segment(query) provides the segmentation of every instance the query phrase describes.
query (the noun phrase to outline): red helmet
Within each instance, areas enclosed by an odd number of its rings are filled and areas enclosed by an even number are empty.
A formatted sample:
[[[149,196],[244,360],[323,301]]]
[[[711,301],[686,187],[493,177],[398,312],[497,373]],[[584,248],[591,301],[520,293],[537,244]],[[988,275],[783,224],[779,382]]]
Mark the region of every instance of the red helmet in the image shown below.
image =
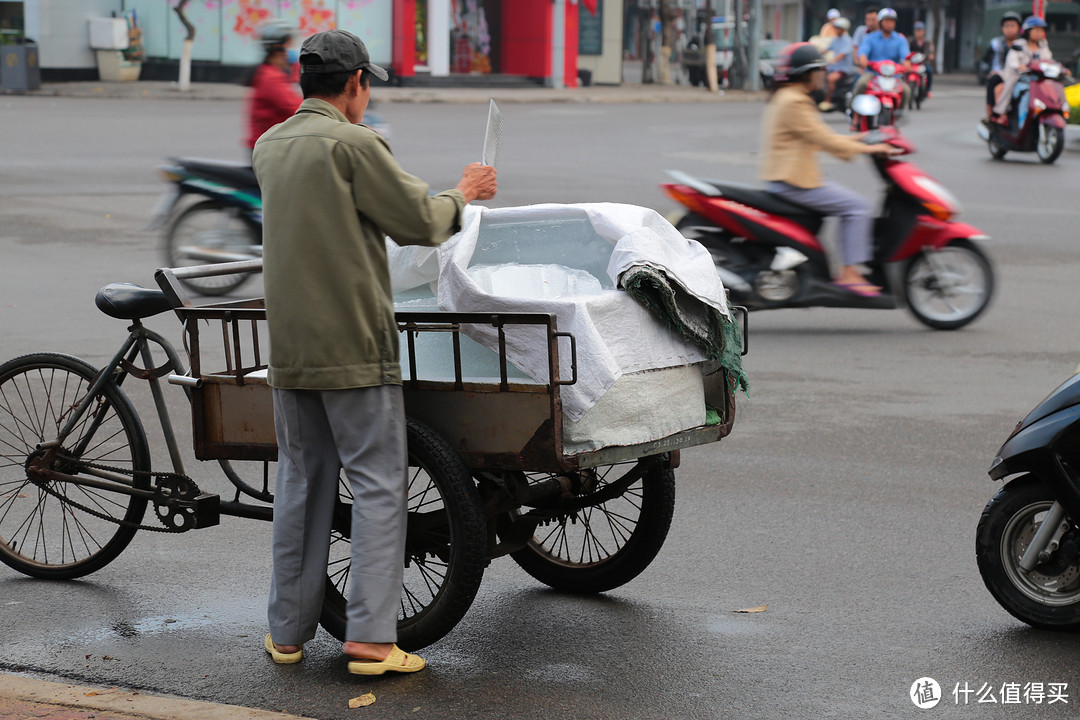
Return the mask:
[[[782,83],[794,80],[813,70],[826,67],[827,63],[819,50],[812,44],[807,42],[789,44],[782,52],[775,66],[774,81]]]

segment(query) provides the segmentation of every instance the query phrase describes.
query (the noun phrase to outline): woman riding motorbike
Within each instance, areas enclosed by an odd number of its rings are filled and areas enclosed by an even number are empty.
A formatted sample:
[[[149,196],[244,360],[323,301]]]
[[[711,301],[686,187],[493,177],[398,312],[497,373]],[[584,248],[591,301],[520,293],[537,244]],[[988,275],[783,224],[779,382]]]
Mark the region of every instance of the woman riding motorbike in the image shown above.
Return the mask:
[[[292,28],[283,21],[271,21],[264,25],[259,32],[265,55],[263,62],[257,67],[250,83],[251,89],[248,95],[246,116],[248,123],[246,146],[250,151],[260,136],[271,127],[291,117],[303,100],[297,86],[299,77],[297,60],[290,56],[297,51],[288,48],[293,38]]]
[[[774,77],[777,87],[766,109],[763,124],[762,159],[759,174],[770,192],[790,201],[839,217],[843,265],[833,284],[864,297],[879,296],[881,288],[868,282],[858,267],[872,257],[872,207],[863,197],[851,190],[823,178],[816,156],[817,151],[825,151],[845,161],[858,154],[892,154],[899,151],[886,144],[868,145],[860,141],[864,135],[846,135],[833,132],[821,118],[810,94],[824,86],[826,61],[820,52],[810,43],[796,43],[785,48],[777,64]]]
[[[1003,70],[1003,80],[1002,89],[994,106],[994,121],[1007,125],[1006,115],[1011,104],[1014,89],[1022,74],[1027,72],[1029,64],[1034,60],[1049,60],[1053,58],[1046,39],[1046,21],[1039,17],[1031,16],[1025,20],[1021,28],[1023,40],[1014,44],[1008,53]]]

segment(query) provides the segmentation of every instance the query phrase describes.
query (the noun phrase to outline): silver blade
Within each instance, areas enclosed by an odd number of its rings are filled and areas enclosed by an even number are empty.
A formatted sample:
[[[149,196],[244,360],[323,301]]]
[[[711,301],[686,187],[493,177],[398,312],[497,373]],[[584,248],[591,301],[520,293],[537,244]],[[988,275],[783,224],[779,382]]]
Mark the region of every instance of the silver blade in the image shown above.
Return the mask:
[[[490,102],[481,163],[495,168],[501,142],[503,127],[502,116],[493,98]]]

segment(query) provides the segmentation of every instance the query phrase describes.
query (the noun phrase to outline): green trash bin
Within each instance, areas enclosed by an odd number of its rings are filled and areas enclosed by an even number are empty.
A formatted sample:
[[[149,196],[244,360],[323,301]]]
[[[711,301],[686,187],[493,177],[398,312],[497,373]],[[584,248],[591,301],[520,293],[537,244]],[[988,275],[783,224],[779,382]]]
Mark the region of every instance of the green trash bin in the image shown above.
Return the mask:
[[[0,45],[0,89],[8,91],[19,91],[38,90],[41,86],[41,74],[39,61],[38,46],[33,40],[26,39],[16,44],[10,44]]]

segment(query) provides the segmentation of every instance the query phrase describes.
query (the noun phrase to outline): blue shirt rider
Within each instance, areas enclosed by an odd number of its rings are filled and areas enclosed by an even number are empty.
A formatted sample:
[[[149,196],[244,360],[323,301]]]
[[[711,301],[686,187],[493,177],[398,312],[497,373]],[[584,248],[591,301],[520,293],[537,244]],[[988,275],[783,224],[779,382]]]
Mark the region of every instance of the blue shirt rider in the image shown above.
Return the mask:
[[[858,64],[864,68],[871,62],[891,60],[897,63],[897,80],[903,89],[903,97],[901,108],[907,107],[910,97],[910,89],[900,76],[902,70],[906,69],[908,65],[907,59],[910,49],[906,38],[895,30],[898,14],[891,8],[883,8],[878,14],[879,30],[868,34],[858,47]],[[866,92],[872,73],[863,73],[854,88],[854,95],[858,95]]]

